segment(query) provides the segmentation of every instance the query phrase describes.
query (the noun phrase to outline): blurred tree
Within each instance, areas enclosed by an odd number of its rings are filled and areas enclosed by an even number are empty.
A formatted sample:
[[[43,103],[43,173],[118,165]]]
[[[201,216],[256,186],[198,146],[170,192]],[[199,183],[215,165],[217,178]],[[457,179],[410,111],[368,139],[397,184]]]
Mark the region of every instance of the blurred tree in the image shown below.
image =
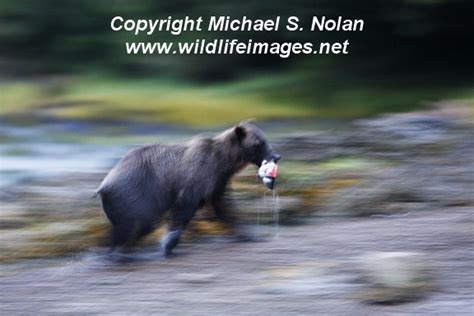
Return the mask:
[[[474,52],[471,32],[474,28],[474,2],[457,0],[404,0],[350,1],[308,0],[287,2],[283,0],[240,1],[188,0],[178,2],[170,0],[153,1],[113,0],[96,1],[92,0],[20,0],[16,1],[0,0],[0,60],[4,74],[74,73],[91,71],[102,71],[129,74],[182,76],[200,81],[231,78],[256,70],[269,70],[291,67],[307,72],[321,67],[323,63],[335,70],[341,69],[354,75],[387,74],[423,74],[426,69],[435,74],[430,80],[455,74],[459,76],[472,73]],[[295,15],[308,22],[313,15],[339,16],[365,19],[365,31],[353,33],[333,32],[289,32],[285,31],[264,33],[187,33],[178,37],[162,34],[136,36],[122,32],[110,31],[110,20],[115,14],[130,18],[153,18],[192,16],[229,15],[233,17],[247,16],[255,18]],[[270,56],[126,56],[123,42],[140,40],[153,41],[185,41],[202,38],[230,38],[283,41],[310,41],[314,42],[350,39],[350,56],[294,56],[288,59]]]

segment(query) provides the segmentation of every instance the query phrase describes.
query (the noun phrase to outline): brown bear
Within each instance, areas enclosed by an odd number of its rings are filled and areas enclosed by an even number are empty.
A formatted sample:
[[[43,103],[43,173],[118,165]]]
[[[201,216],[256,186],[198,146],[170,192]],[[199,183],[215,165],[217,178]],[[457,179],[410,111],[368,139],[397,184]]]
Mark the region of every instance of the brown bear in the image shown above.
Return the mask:
[[[113,227],[111,233],[113,247],[131,245],[154,229],[165,212],[170,211],[171,222],[168,231],[160,242],[164,254],[168,255],[177,244],[183,231],[197,210],[206,204],[212,208],[219,219],[228,223],[232,221],[223,204],[223,198],[226,186],[233,175],[250,163],[260,166],[263,161],[278,161],[281,157],[271,147],[258,127],[248,122],[243,122],[212,138],[197,137],[184,144],[162,145],[158,144],[135,149],[126,154],[107,175],[97,190],[102,200],[102,206]]]

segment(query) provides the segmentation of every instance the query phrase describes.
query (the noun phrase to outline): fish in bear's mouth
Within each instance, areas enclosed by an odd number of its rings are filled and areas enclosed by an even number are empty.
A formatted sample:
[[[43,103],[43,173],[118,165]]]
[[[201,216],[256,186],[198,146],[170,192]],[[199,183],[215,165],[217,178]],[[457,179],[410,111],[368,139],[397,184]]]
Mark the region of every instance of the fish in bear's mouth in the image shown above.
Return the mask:
[[[277,176],[278,166],[277,162],[273,159],[269,161],[263,160],[257,174],[260,179],[261,179],[263,183],[268,189],[273,190],[275,184],[275,180]]]

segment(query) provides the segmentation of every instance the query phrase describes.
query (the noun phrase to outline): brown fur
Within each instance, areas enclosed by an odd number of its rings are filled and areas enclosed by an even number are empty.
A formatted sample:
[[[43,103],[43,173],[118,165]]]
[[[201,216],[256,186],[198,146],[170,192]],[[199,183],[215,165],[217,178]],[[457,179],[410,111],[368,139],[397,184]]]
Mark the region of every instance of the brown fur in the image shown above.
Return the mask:
[[[112,225],[112,238],[113,246],[132,244],[155,228],[160,219],[167,211],[171,211],[171,221],[168,232],[162,239],[162,246],[167,255],[176,246],[183,231],[197,210],[207,203],[215,210],[217,217],[227,222],[231,222],[222,202],[226,186],[233,175],[250,163],[258,165],[264,160],[278,157],[266,140],[259,128],[249,123],[242,123],[212,138],[195,138],[185,144],[163,145],[152,145],[136,149],[126,154],[108,174],[97,191],[101,195],[103,208]]]

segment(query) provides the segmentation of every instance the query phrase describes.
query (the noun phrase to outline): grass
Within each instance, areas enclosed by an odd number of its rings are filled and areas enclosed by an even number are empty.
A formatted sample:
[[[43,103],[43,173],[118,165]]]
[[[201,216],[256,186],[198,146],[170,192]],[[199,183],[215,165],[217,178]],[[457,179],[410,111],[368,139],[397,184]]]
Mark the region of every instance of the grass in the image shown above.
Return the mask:
[[[61,118],[92,120],[124,120],[171,123],[193,126],[204,126],[229,124],[248,118],[263,120],[290,118],[335,118],[350,119],[363,117],[383,112],[404,111],[414,108],[424,101],[436,101],[442,98],[468,99],[474,105],[474,89],[460,88],[451,88],[437,89],[422,87],[400,88],[372,87],[368,84],[336,84],[322,80],[315,80],[314,85],[310,85],[302,77],[287,75],[265,76],[235,82],[203,86],[169,82],[153,79],[122,80],[114,78],[94,77],[80,77],[58,82],[14,82],[0,83],[1,98],[0,115],[15,114],[24,114],[29,115],[39,110],[45,115]]]
[[[80,78],[67,84],[64,89],[54,94],[45,92],[46,89],[37,83],[23,83],[1,84],[0,88],[3,92],[2,103],[0,114],[19,114],[47,108],[47,114],[54,117],[64,118],[106,120],[128,120],[182,124],[194,126],[203,126],[230,123],[249,118],[255,118],[261,120],[288,118],[304,118],[312,115],[312,110],[308,107],[289,102],[273,102],[258,93],[234,94],[221,87],[207,87],[180,85],[165,82],[150,80],[124,81],[117,80]]]
[[[274,103],[257,94],[236,94],[230,96],[216,87],[182,87],[165,83],[143,82],[145,83],[107,82],[98,85],[82,84],[74,86],[68,93],[68,98],[79,101],[77,106],[58,109],[53,113],[62,117],[116,119],[130,118],[141,121],[155,121],[191,125],[210,125],[218,123],[230,123],[251,117],[259,119],[292,118],[301,118],[311,115],[311,109],[287,103]],[[89,103],[80,105],[83,99]]]
[[[11,83],[0,83],[0,114],[7,114],[14,113],[22,111],[27,111],[34,108],[43,105],[37,100],[43,100],[45,96],[43,91],[40,85],[28,83],[29,82],[15,82]]]

